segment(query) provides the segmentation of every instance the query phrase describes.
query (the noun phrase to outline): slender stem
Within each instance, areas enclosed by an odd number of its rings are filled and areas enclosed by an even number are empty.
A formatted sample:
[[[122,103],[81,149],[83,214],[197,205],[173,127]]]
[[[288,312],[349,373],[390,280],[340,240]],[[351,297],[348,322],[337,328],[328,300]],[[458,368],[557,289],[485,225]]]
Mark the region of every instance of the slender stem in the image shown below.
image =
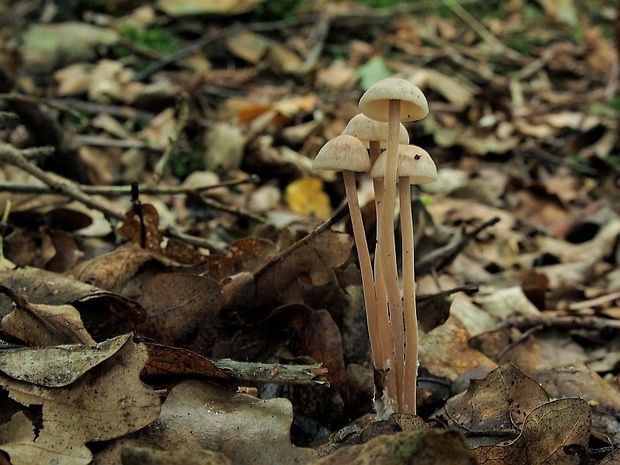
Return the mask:
[[[352,171],[344,170],[343,176],[349,210],[358,257],[362,279],[362,284],[364,297],[372,358],[374,367],[378,369],[383,369],[383,360],[380,339],[381,329],[379,325],[377,301],[373,279],[373,271],[358,198],[355,180],[355,176]]]
[[[375,394],[376,398],[382,401],[376,405],[381,405],[382,411],[377,410],[379,419],[384,420],[389,419],[389,414],[393,413],[397,403],[397,392],[398,394],[396,374],[394,366],[395,354],[392,326],[390,320],[389,308],[385,283],[383,277],[381,255],[379,245],[377,240],[377,249],[375,255],[375,284],[380,332],[380,342],[382,350],[383,366],[383,374],[382,385],[375,387]],[[375,195],[375,203],[377,219],[382,218],[383,207],[384,187],[383,178],[373,178],[373,183]],[[377,234],[379,234],[379,228],[377,228]]]
[[[404,320],[406,343],[405,351],[404,388],[404,396],[403,413],[416,415],[416,392],[418,361],[418,327],[416,309],[415,286],[414,253],[414,231],[411,204],[411,189],[408,177],[399,177],[399,184],[400,214],[401,222],[402,246],[402,264]]]
[[[394,231],[394,213],[397,177],[398,139],[400,120],[400,100],[390,100],[388,110],[388,130],[387,153],[384,187],[384,209],[378,223],[378,244],[383,278],[385,282],[391,320],[395,352],[395,359],[394,368],[396,376],[398,393],[398,412],[400,412],[404,401],[403,393],[404,375],[404,327],[396,259]]]

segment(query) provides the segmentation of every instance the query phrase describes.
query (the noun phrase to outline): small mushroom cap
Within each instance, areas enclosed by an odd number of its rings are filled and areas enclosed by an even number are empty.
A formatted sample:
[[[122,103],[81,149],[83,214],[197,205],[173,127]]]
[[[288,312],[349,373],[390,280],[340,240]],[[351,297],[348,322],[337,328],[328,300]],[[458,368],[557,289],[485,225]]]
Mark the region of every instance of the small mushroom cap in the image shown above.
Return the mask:
[[[362,96],[360,100],[359,105],[361,112],[370,118],[379,121],[388,121],[388,109],[390,100],[401,100],[400,121],[416,121],[422,119],[427,116],[429,112],[428,105],[426,98],[420,89],[408,80],[397,78],[385,78],[372,85]]]
[[[339,135],[326,143],[319,151],[312,164],[312,168],[316,170],[342,171],[369,172],[372,165],[367,151],[363,143],[355,137],[350,135]]]
[[[361,140],[368,149],[370,141],[379,141],[381,148],[385,148],[387,143],[388,127],[387,123],[374,120],[360,113],[352,118],[341,133],[347,135],[352,135]],[[409,136],[405,127],[400,123],[399,136],[399,144],[409,144]]]
[[[425,150],[415,145],[399,145],[398,150],[398,154],[397,177],[409,177],[410,184],[424,184],[434,182],[438,179],[437,168],[429,153]],[[387,155],[385,150],[379,157],[373,166],[370,174],[373,177],[384,177]]]

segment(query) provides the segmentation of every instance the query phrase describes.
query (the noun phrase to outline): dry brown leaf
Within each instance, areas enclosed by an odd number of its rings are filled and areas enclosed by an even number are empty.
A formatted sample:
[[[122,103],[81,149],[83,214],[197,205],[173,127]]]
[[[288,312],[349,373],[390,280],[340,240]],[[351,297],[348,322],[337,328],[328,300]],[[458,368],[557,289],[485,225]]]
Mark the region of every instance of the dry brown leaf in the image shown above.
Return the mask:
[[[73,235],[64,231],[54,230],[48,233],[53,245],[56,254],[46,263],[45,268],[50,271],[61,273],[67,272],[75,266],[78,260],[82,258],[84,254],[80,251],[77,243]]]
[[[299,55],[290,48],[278,42],[271,41],[267,50],[266,59],[270,66],[271,66],[276,70],[292,74],[297,74],[301,72],[303,64],[303,61]]]
[[[232,279],[223,286],[223,308],[229,308],[245,306],[249,309],[260,307],[270,302],[287,303],[302,303],[302,287],[324,285],[333,280],[332,269],[341,266],[349,257],[353,241],[349,235],[332,231],[327,231],[316,236],[308,242],[284,252],[272,260],[256,272],[253,276],[249,273],[240,273],[236,276],[242,279]],[[252,315],[252,319],[258,319],[256,315]]]
[[[592,417],[593,426],[611,439],[612,444],[620,442],[620,421],[617,414],[620,410],[620,390],[608,382],[595,372],[580,362],[572,365],[545,369],[533,374],[534,378],[547,390],[552,397],[580,397],[593,406]]]
[[[22,50],[25,66],[30,72],[46,74],[61,66],[80,61],[88,61],[96,57],[96,49],[101,46],[109,46],[115,44],[119,38],[119,33],[111,28],[104,28],[83,22],[70,21],[51,24],[39,23],[33,23],[22,38],[23,42]]]
[[[549,400],[547,393],[532,379],[526,376],[511,364],[505,364],[493,371],[482,380],[473,379],[468,390],[448,400],[443,410],[434,414],[449,424],[449,425],[473,436],[470,440],[470,445],[479,445],[496,443],[507,434],[518,434],[526,416],[536,408]]]
[[[474,302],[481,307],[498,322],[502,322],[512,316],[519,315],[538,315],[541,313],[526,296],[520,286],[516,286],[503,289],[493,289],[487,293],[482,293],[474,298]]]
[[[257,465],[289,465],[305,463],[319,456],[315,450],[291,446],[289,435],[292,418],[292,407],[289,401],[284,399],[261,400],[242,394],[231,393],[203,382],[195,381],[185,381],[173,388],[163,405],[160,417],[141,434],[141,439],[158,445],[166,450],[183,449],[199,451],[203,449],[209,449],[222,452],[236,465],[244,465],[251,463]]]
[[[264,56],[268,48],[270,41],[265,37],[248,30],[246,30],[232,36],[226,40],[226,45],[231,52],[238,57],[243,59],[252,64],[257,64]]]
[[[125,219],[122,225],[118,229],[118,233],[130,240],[135,244],[142,248],[153,251],[161,251],[161,245],[163,240],[163,236],[159,231],[159,214],[152,204],[146,204],[136,203],[131,210],[127,210]]]
[[[36,438],[24,438],[0,446],[11,457],[12,465],[30,465],[34,463],[55,463],[59,465],[87,465],[92,459],[92,452],[86,447],[85,442],[109,440],[137,430],[151,423],[159,416],[160,404],[158,395],[138,379],[148,357],[146,346],[127,341],[115,355],[84,374],[71,385],[60,388],[48,388],[14,380],[5,376],[0,376],[0,385],[9,391],[10,397],[24,405],[42,405],[42,426]]]
[[[147,312],[147,319],[140,327],[141,332],[163,344],[173,345],[183,339],[195,334],[200,329],[214,335],[214,326],[206,323],[215,321],[220,309],[220,287],[216,282],[208,278],[199,276],[179,273],[163,273],[150,278],[142,284],[140,302]]]
[[[169,145],[171,135],[177,123],[175,116],[175,110],[172,108],[167,108],[152,119],[146,127],[136,134],[139,139],[147,141],[150,146],[162,148],[163,149]]]
[[[242,272],[255,272],[270,261],[275,255],[277,248],[275,244],[268,240],[256,237],[247,237],[233,242],[228,248],[225,255],[209,255],[204,258],[204,264],[200,266],[204,271],[204,275],[217,281],[220,281]]]
[[[122,449],[120,455],[123,465],[234,465],[224,454],[217,452],[208,450],[200,451],[189,451],[183,448],[163,451],[155,449],[129,445],[125,445]]]
[[[139,272],[143,267],[152,262],[156,268],[170,267],[178,264],[172,260],[162,255],[149,250],[145,250],[134,244],[129,244],[108,253],[103,254],[81,263],[72,270],[71,274],[75,279],[113,293],[121,294],[128,284]]]
[[[229,376],[205,357],[201,355],[186,349],[175,347],[165,346],[160,344],[146,343],[149,355],[149,359],[145,367],[144,372],[145,376],[152,377],[194,375],[209,378],[213,380],[217,380],[221,383],[230,380]]]
[[[452,316],[442,325],[422,336],[420,347],[420,364],[433,375],[453,380],[462,374],[474,368],[483,367],[491,370],[496,368],[497,364],[479,352],[470,347],[468,342],[469,336],[463,328]]]
[[[461,465],[476,465],[476,460],[460,435],[454,431],[444,431],[428,429],[423,429],[418,431],[397,433],[392,435],[382,435],[374,438],[362,445],[354,445],[340,448],[334,453],[313,462],[308,465],[339,465],[343,464],[354,465],[406,465],[410,464],[423,465],[436,465],[440,464]]]
[[[95,345],[96,343],[85,328],[80,315],[76,308],[70,305],[58,305],[30,304],[26,299],[25,303],[30,310],[26,311],[21,308],[17,308],[3,318],[1,322],[2,330],[7,334],[17,338],[33,346],[48,346],[66,343],[81,343],[87,345]],[[33,316],[34,312],[38,317]]]
[[[118,352],[123,345],[127,342],[131,335],[125,334],[102,342],[91,347],[83,345],[62,345],[51,347],[11,349],[0,352],[0,371],[13,379],[45,387],[61,387],[66,386],[74,382],[88,371],[111,357]]]
[[[49,305],[70,304],[77,307],[81,311],[82,319],[86,321],[81,304],[88,303],[89,307],[95,308],[98,303],[125,320],[136,322],[143,322],[146,316],[144,310],[138,303],[119,295],[104,291],[94,286],[77,281],[72,278],[38,269],[26,267],[10,271],[0,272],[0,283],[6,287],[14,290],[28,299],[32,303]],[[8,313],[11,307],[6,297],[0,296],[0,315]]]
[[[588,443],[590,424],[590,408],[586,402],[577,398],[565,398],[546,403],[533,410],[525,419],[521,434],[515,441],[508,444],[480,447],[473,450],[480,464],[489,465],[577,465],[581,463],[581,459],[577,453],[570,451],[580,447],[584,449]]]

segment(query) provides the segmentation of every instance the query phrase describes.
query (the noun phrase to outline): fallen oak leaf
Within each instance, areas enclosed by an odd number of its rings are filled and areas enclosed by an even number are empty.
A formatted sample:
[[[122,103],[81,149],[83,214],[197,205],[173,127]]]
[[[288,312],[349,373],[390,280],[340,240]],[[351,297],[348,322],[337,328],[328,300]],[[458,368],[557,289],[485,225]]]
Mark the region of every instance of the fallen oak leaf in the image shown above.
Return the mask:
[[[513,365],[509,363],[496,368],[483,379],[473,379],[469,388],[464,392],[448,400],[443,408],[434,415],[445,420],[451,426],[466,434],[471,434],[470,445],[486,445],[498,442],[500,438],[504,438],[509,435],[517,436],[526,416],[536,408],[549,400],[549,396],[536,381],[526,376]]]
[[[82,315],[82,319],[86,322],[84,310],[93,310],[92,318],[101,320],[102,306],[124,320],[134,323],[142,323],[146,317],[145,310],[136,302],[120,295],[105,291],[96,287],[56,273],[29,267],[8,271],[0,271],[0,285],[10,289],[19,290],[19,294],[24,296],[32,303],[49,305],[70,304],[76,307]],[[8,313],[10,306],[6,297],[0,296],[0,315]],[[87,322],[86,326],[90,328]]]
[[[333,278],[332,269],[343,265],[350,255],[353,242],[352,238],[347,234],[326,230],[316,234],[312,233],[285,250],[253,274],[249,273],[239,273],[242,279],[237,279],[233,276],[223,283],[223,309],[231,309],[237,307],[243,307],[247,310],[263,306],[274,302],[282,304],[297,303],[302,303],[302,293],[300,281],[305,280],[305,285],[319,286],[329,283]],[[259,318],[256,314],[251,318]]]
[[[564,398],[545,403],[533,410],[525,419],[520,436],[515,440],[507,444],[499,444],[491,446],[484,446],[473,449],[480,465],[521,465],[526,463],[530,465],[577,465],[582,463],[581,458],[572,451],[586,448],[589,439],[591,413],[589,405],[584,400],[577,398]]]
[[[167,450],[182,449],[197,451],[208,449],[224,453],[236,465],[248,464],[261,465],[289,465],[305,463],[318,457],[318,453],[312,449],[293,446],[290,442],[290,429],[293,416],[291,403],[285,399],[260,400],[249,395],[228,392],[205,382],[190,380],[181,383],[172,389],[163,405],[160,417],[140,433],[140,439],[159,446]]]
[[[0,385],[8,391],[10,397],[25,406],[42,405],[42,426],[37,437],[30,441],[23,440],[3,444],[0,449],[9,454],[12,465],[29,465],[33,463],[54,463],[58,465],[86,465],[92,461],[93,456],[85,442],[109,440],[140,429],[154,421],[158,417],[160,410],[159,396],[151,389],[140,382],[139,377],[148,357],[145,346],[127,340],[115,355],[87,372],[71,385],[59,388],[50,388],[19,381],[0,375]]]
[[[179,263],[154,251],[143,249],[132,243],[120,247],[108,253],[100,255],[79,264],[71,271],[71,275],[77,280],[91,285],[112,293],[121,294],[131,280],[147,265],[154,264],[167,268],[180,265]]]
[[[364,465],[372,463],[374,465],[405,465],[409,464],[424,465],[448,464],[453,465],[476,465],[476,459],[470,451],[461,436],[455,431],[443,431],[429,428],[416,431],[401,432],[391,435],[382,435],[374,438],[363,444],[339,448],[336,452],[313,462],[308,465],[338,465],[342,464],[355,465]]]
[[[0,371],[13,379],[45,387],[55,388],[66,386],[74,382],[88,371],[116,354],[132,335],[126,334],[102,342],[91,347],[75,344],[50,347],[28,348],[9,349],[0,351]]]
[[[146,342],[146,346],[149,354],[149,358],[145,366],[143,374],[145,378],[165,377],[200,376],[216,382],[223,386],[233,388],[233,382],[230,376],[209,359],[195,352],[181,348]]]
[[[139,327],[140,331],[161,343],[171,345],[196,334],[199,329],[204,332],[203,336],[208,339],[216,337],[213,325],[205,326],[204,321],[213,321],[217,318],[220,308],[220,285],[213,280],[200,276],[182,273],[163,273],[150,278],[142,284],[140,302],[146,310],[148,315],[146,321]]]
[[[185,449],[168,450],[164,451],[150,448],[126,445],[121,449],[121,460],[123,465],[228,465],[234,465],[224,454],[217,452],[208,450],[200,451],[189,451]]]
[[[27,299],[18,296],[10,289],[0,286],[0,292],[10,297],[14,303],[16,307],[11,313],[2,318],[1,327],[6,334],[17,338],[33,346],[48,346],[66,343],[80,343],[88,345],[95,345],[95,342],[85,328],[78,311],[72,305],[57,305],[31,304]]]

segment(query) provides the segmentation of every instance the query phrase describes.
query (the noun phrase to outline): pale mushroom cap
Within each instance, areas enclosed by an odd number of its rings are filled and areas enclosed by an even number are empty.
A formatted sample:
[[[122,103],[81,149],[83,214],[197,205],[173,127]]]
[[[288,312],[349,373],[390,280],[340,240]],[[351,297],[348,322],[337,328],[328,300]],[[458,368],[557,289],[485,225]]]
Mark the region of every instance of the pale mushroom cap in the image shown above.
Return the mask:
[[[409,177],[411,184],[424,184],[436,181],[438,177],[436,166],[430,155],[426,150],[414,145],[398,145],[398,154],[397,177]],[[370,174],[373,177],[384,177],[387,156],[385,150],[379,157],[373,166]]]
[[[387,141],[388,126],[386,122],[382,122],[371,119],[360,113],[352,118],[343,130],[342,134],[354,136],[363,142],[366,147],[369,148],[369,141],[379,141],[381,148],[385,148]],[[409,136],[405,127],[400,123],[399,136],[399,144],[409,144]]]
[[[369,172],[372,165],[367,151],[363,143],[355,137],[350,135],[339,135],[326,143],[319,151],[312,164],[312,168],[316,170],[342,171]]]
[[[401,100],[400,117],[400,121],[416,121],[422,119],[427,116],[429,112],[428,105],[426,98],[420,89],[408,80],[397,78],[385,78],[372,85],[362,96],[360,100],[359,105],[361,112],[370,118],[379,121],[388,121],[388,106],[390,100]]]

